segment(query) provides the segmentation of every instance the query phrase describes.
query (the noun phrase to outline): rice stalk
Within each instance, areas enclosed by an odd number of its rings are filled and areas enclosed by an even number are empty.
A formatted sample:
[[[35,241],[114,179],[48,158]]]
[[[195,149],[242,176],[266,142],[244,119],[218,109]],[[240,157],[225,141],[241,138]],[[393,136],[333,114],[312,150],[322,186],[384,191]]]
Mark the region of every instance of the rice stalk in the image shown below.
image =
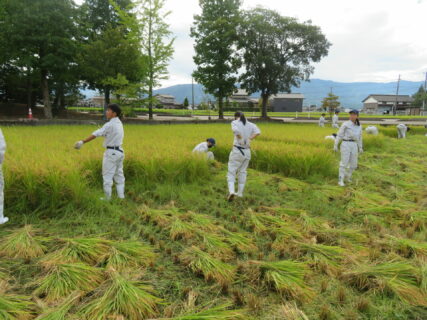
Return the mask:
[[[188,248],[181,254],[180,259],[184,265],[185,265],[196,274],[202,274],[206,281],[215,281],[222,286],[229,286],[233,282],[236,270],[234,266],[224,263],[219,260],[214,258],[209,254],[205,252],[194,246]]]
[[[116,270],[121,271],[128,269],[137,268],[142,266],[146,267],[155,262],[156,256],[151,247],[139,241],[112,241],[109,250],[105,256],[105,260],[107,268],[112,268]]]
[[[58,305],[45,311],[34,320],[65,320],[69,319],[68,314],[70,310],[82,296],[82,292],[77,291],[73,293],[62,302]]]
[[[315,244],[299,242],[295,241],[294,243],[296,247],[295,248],[297,255],[303,254],[307,256],[314,261],[319,261],[326,260],[330,264],[336,267],[340,264],[339,263],[343,258],[344,253],[346,253],[346,250],[340,247],[336,246],[331,246],[320,244]]]
[[[194,312],[172,318],[164,318],[158,320],[209,320],[213,319],[218,320],[241,320],[248,319],[247,311],[243,310],[234,310],[229,308],[233,307],[231,303],[226,303],[224,304]]]
[[[252,243],[254,242],[249,238],[249,234],[238,232],[240,233],[234,232],[232,232],[224,228],[221,228],[221,232],[225,237],[225,241],[229,243],[233,248],[239,252],[244,253],[254,253],[257,249],[256,245]]]
[[[202,249],[204,249],[208,252],[215,258],[221,259],[227,261],[232,260],[235,256],[235,255],[231,247],[225,242],[224,242],[220,236],[203,232],[197,232],[202,239]]]
[[[37,286],[33,293],[38,296],[43,296],[49,302],[53,302],[65,297],[66,297],[75,291],[79,291],[88,292],[94,289],[103,279],[103,275],[101,270],[81,263],[59,263],[55,265],[50,265],[43,277],[34,281],[32,285]]]
[[[42,242],[47,240],[45,238],[41,238],[36,236],[37,230],[30,225],[27,225],[22,228],[15,231],[3,238],[0,244],[0,255],[12,259],[20,258],[23,259],[30,259],[38,257],[44,254],[46,248]]]
[[[184,221],[183,221],[179,218],[175,218],[175,219],[170,226],[170,238],[173,240],[183,239],[188,240],[194,237],[195,233],[195,228],[190,224]]]
[[[427,242],[419,242],[414,240],[408,239],[403,239],[394,237],[390,237],[397,247],[397,250],[402,253],[405,257],[410,257],[414,256],[418,258],[427,259]]]
[[[278,319],[295,320],[310,320],[307,316],[303,311],[299,309],[295,302],[290,304],[290,302],[285,304],[281,305],[277,313],[277,315]]]
[[[31,316],[34,305],[29,298],[31,297],[15,295],[7,294],[0,294],[0,320],[13,320],[29,318]]]
[[[157,315],[157,305],[163,300],[153,295],[153,288],[141,281],[131,279],[127,276],[125,276],[116,271],[112,270],[109,273],[109,279],[102,284],[94,293],[89,302],[83,306],[79,313],[84,319],[91,320],[97,320],[118,319],[122,318],[130,320],[136,320],[145,319]]]

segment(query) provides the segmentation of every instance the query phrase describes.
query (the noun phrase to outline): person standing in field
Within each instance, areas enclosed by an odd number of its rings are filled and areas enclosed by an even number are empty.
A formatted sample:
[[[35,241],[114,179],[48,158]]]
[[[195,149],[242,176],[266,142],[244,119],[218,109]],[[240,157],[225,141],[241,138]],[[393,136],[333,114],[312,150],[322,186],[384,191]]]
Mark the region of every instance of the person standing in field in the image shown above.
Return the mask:
[[[103,186],[105,197],[103,200],[111,200],[113,181],[115,181],[118,198],[123,199],[125,198],[125,178],[123,169],[124,153],[122,147],[124,135],[123,125],[121,121],[122,112],[120,108],[117,104],[110,104],[107,108],[106,116],[109,121],[101,128],[93,132],[91,136],[83,140],[79,141],[75,144],[75,149],[80,149],[85,144],[101,136],[105,138],[103,145],[106,150],[104,154],[102,166]]]
[[[237,196],[242,198],[247,176],[247,170],[251,157],[250,145],[252,140],[259,136],[261,132],[256,125],[248,121],[243,112],[236,112],[234,116],[235,120],[231,122],[231,127],[234,137],[233,147],[229,156],[227,180],[229,192],[228,201],[232,201]],[[236,175],[238,175],[238,191],[236,195],[235,188]]]
[[[352,174],[358,165],[358,154],[363,153],[362,132],[362,128],[358,119],[359,111],[353,109],[350,113],[350,120],[343,123],[338,132],[333,151],[338,152],[338,147],[341,141],[341,158],[339,170],[339,180],[338,182],[339,186],[345,186],[345,180],[351,183]]]
[[[325,118],[325,114],[323,113],[319,119],[319,125],[320,127],[324,127],[325,125],[326,120]]]
[[[335,111],[335,113],[332,119],[332,127],[335,128],[339,128],[339,111]]]
[[[8,222],[9,218],[4,216],[4,179],[2,169],[2,167],[4,160],[6,149],[6,143],[1,128],[0,130],[0,224],[4,224],[4,223]]]
[[[193,153],[198,153],[202,154],[205,153],[206,155],[207,160],[215,160],[213,152],[209,151],[209,149],[215,146],[216,142],[214,138],[208,138],[206,141],[199,144],[193,149]]]
[[[399,124],[397,125],[398,139],[405,139],[406,137],[406,133],[411,129],[404,124]]]

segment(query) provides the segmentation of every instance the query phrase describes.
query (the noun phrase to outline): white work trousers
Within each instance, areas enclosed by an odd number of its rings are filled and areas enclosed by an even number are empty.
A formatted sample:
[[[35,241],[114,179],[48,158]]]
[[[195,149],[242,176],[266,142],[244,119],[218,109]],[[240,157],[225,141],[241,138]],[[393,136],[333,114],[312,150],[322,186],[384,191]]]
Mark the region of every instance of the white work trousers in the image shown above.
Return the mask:
[[[406,137],[407,128],[402,127],[398,127],[397,129],[398,133],[398,139],[405,139]]]
[[[341,145],[341,158],[339,170],[339,180],[344,182],[344,179],[351,179],[353,171],[357,168],[358,164],[358,146],[356,142],[347,141],[343,141]]]
[[[234,146],[231,152],[230,152],[228,165],[228,169],[227,180],[230,194],[235,194],[235,187],[236,175],[238,176],[238,180],[239,196],[242,196],[244,187],[246,182],[247,172],[247,168],[249,164],[251,157],[251,153],[250,149],[239,149]]]
[[[113,180],[116,185],[117,193],[118,197],[124,199],[125,182],[125,178],[123,169],[124,153],[116,150],[111,149],[107,149],[104,154],[102,169],[103,181],[103,186],[105,195],[107,199],[111,199],[112,192]]]

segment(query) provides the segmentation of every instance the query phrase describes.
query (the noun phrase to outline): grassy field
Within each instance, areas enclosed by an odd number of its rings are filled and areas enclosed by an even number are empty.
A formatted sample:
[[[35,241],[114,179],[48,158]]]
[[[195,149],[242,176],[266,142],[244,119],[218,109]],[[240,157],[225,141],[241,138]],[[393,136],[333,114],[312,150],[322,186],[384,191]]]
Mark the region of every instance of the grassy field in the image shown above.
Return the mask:
[[[200,110],[190,111],[192,110],[172,109],[154,109],[153,111],[156,113],[168,114],[172,115],[185,116],[198,115],[202,116],[206,116],[210,115],[215,116],[217,115],[217,111]],[[304,112],[270,112],[267,114],[271,117],[304,117],[319,118],[323,112],[310,112],[312,113]],[[398,119],[427,119],[427,116],[420,116],[398,115],[395,116],[391,115],[371,115],[361,114],[362,119],[363,118]],[[68,110],[86,112],[95,112],[102,113],[103,108],[74,107],[69,107]],[[147,113],[149,109],[143,108],[134,108],[133,110],[136,112],[143,112]],[[255,116],[259,116],[259,112],[251,113],[253,112],[247,112],[247,114],[250,118],[253,114]],[[224,112],[224,116],[233,116],[235,112]],[[326,113],[328,118],[330,113]]]
[[[226,163],[232,142],[229,124],[135,126],[125,126],[127,200],[102,203],[101,157],[103,152],[100,141],[91,142],[78,152],[72,148],[73,143],[92,132],[96,126],[38,127],[3,127],[8,146],[4,169],[6,184],[6,213],[12,221],[0,227],[0,319],[65,319],[103,320],[173,319],[177,320],[238,319],[408,319],[419,320],[427,318],[427,146],[426,128],[417,128],[410,132],[407,140],[396,140],[395,128],[381,128],[379,137],[365,136],[365,152],[360,158],[360,168],[355,174],[353,184],[345,188],[336,186],[339,156],[332,152],[332,143],[323,139],[333,129],[307,125],[259,124],[263,135],[253,143],[253,154],[245,198],[231,203],[226,202]],[[192,147],[212,135],[218,144],[214,151],[218,161],[211,164],[191,154]]]

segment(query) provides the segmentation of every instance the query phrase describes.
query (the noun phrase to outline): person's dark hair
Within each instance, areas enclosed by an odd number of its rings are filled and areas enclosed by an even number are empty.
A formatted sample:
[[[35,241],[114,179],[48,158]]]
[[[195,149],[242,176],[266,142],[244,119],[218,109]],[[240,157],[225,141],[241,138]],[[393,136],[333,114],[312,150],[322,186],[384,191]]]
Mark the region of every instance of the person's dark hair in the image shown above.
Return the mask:
[[[246,119],[246,118],[243,112],[236,112],[234,115],[235,118],[239,117],[241,122],[245,125],[247,120]]]
[[[116,113],[117,117],[120,119],[122,119],[122,111],[120,107],[116,104],[109,104],[107,107],[107,108]]]
[[[340,112],[339,111],[335,111],[335,114],[339,114]]]
[[[334,136],[336,138],[338,136],[336,135],[338,134],[334,133],[331,135]]]
[[[357,126],[360,126],[360,123],[359,118],[356,118],[356,122],[355,120]]]
[[[411,130],[411,128],[409,127],[407,127],[407,132]]]
[[[321,116],[325,116],[327,114],[323,113],[322,112]]]

